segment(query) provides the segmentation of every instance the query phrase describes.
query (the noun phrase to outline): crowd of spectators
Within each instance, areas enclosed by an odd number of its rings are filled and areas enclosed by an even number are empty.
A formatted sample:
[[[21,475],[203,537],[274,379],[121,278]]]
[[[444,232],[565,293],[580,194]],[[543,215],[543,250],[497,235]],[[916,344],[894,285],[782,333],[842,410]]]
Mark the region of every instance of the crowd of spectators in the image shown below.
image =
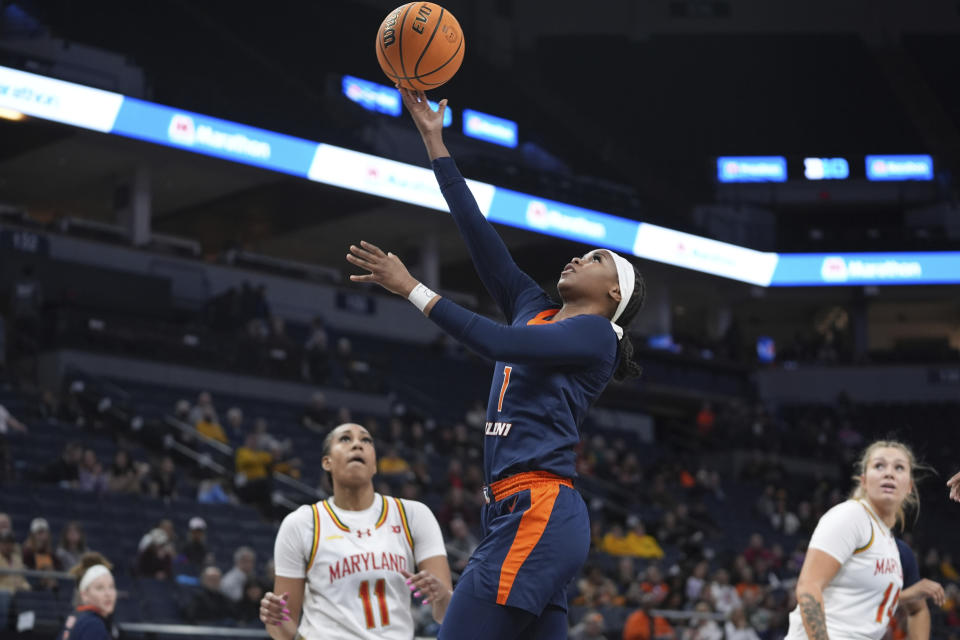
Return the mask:
[[[795,606],[793,587],[804,556],[804,543],[823,511],[845,497],[837,482],[821,480],[798,491],[788,474],[768,457],[721,472],[710,464],[716,451],[751,450],[772,442],[780,452],[797,443],[837,465],[847,465],[869,435],[858,431],[859,409],[841,397],[835,407],[776,412],[741,401],[718,405],[706,403],[688,413],[685,436],[693,444],[681,450],[667,448],[651,456],[629,434],[589,431],[578,449],[577,466],[591,510],[593,540],[590,560],[571,590],[572,638],[673,638],[685,640],[776,638],[785,630],[787,613]],[[210,440],[232,448],[231,478],[188,478],[168,454],[138,460],[132,448],[118,447],[107,464],[94,449],[69,440],[58,457],[33,478],[81,491],[151,495],[160,498],[195,495],[198,501],[219,500],[264,504],[272,501],[271,475],[277,470],[296,478],[301,468],[287,434],[291,427],[319,436],[337,423],[355,419],[348,408],[329,406],[323,393],[315,392],[304,405],[300,421],[275,432],[265,417],[245,415],[242,407],[218,405],[210,393],[201,391],[193,401],[182,399],[171,409],[184,428],[176,436],[190,446]],[[482,405],[471,406],[459,421],[442,423],[398,402],[389,417],[356,416],[375,436],[378,450],[378,491],[429,502],[442,526],[454,575],[460,573],[478,542],[482,479],[480,439],[475,436],[483,421]],[[180,538],[171,521],[160,522],[142,536],[133,565],[136,577],[165,581],[194,576],[192,599],[183,605],[183,619],[193,622],[247,621],[256,624],[256,600],[272,584],[265,571],[258,574],[253,549],[235,549],[232,568],[216,563],[228,550],[208,548],[205,521],[196,516]],[[57,545],[44,518],[35,518],[21,544],[0,515],[0,566],[65,570],[85,548],[82,523],[65,525]],[[947,584],[948,602],[935,618],[946,630],[960,623],[958,576],[952,555],[932,547],[917,547],[923,575]],[[62,400],[42,398],[38,414],[67,415],[76,426],[97,431],[98,419],[80,393]],[[756,529],[748,538],[729,540],[716,510],[733,510]],[[728,490],[757,487],[753,503],[730,503]],[[2,589],[29,588],[6,576]],[[282,516],[273,509],[264,512],[269,519]]]

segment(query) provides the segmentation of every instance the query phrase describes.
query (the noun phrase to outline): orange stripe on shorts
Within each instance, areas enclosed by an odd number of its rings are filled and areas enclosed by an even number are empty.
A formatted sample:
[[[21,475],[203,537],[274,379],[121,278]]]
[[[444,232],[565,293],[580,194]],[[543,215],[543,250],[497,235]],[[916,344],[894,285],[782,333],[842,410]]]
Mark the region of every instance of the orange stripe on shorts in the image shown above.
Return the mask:
[[[502,605],[506,604],[516,577],[522,565],[538,543],[548,523],[560,489],[560,484],[549,484],[532,487],[530,496],[531,506],[522,516],[517,532],[501,568],[497,599],[497,603]]]

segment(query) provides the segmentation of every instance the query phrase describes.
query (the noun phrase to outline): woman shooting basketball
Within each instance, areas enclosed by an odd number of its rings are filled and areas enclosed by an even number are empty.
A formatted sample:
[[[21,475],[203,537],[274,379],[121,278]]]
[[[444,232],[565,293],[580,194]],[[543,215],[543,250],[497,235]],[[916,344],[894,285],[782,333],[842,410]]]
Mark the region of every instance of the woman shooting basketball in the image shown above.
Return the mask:
[[[585,504],[572,485],[580,425],[588,409],[611,380],[638,374],[639,368],[632,360],[632,347],[623,330],[641,308],[645,293],[644,280],[631,264],[611,251],[599,248],[572,260],[561,272],[557,288],[563,303],[559,308],[535,282],[516,265],[503,242],[483,215],[442,141],[442,122],[446,101],[441,101],[438,113],[431,110],[423,93],[400,90],[426,146],[438,182],[482,281],[507,318],[506,326],[487,320],[430,291],[411,276],[398,257],[366,242],[351,247],[347,260],[370,273],[350,277],[355,282],[374,282],[408,299],[441,328],[473,350],[497,362],[487,408],[484,455],[487,504],[483,511],[484,537],[460,578],[440,632],[440,639],[498,638],[553,639],[566,637],[566,584],[578,573],[589,548],[589,519]]]
[[[260,617],[274,640],[304,639],[361,640],[370,638],[410,640],[414,633],[410,593],[432,605],[434,619],[442,622],[451,594],[451,579],[440,527],[430,510],[423,503],[375,494],[372,478],[376,471],[376,456],[371,435],[361,425],[346,423],[337,427],[324,439],[322,465],[332,478],[333,498],[300,508],[285,517],[277,536],[274,555],[276,575],[274,591],[267,593],[261,601]]]
[[[916,464],[911,449],[896,441],[876,441],[867,448],[857,465],[857,483],[850,499],[833,507],[821,518],[812,536],[796,587],[798,606],[790,615],[789,629],[786,640],[860,640],[866,638],[880,639],[884,636],[890,619],[896,611],[904,581],[899,550],[892,531],[894,525],[903,523],[905,504],[917,504],[918,498],[913,479]]]

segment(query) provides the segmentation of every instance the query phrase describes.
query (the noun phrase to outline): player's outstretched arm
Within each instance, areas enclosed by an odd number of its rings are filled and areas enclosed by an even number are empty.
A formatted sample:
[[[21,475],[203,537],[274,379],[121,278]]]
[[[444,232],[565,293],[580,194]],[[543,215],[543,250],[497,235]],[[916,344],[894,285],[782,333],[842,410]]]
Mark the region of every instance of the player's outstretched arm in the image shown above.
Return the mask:
[[[441,100],[438,113],[431,109],[423,92],[399,89],[405,105],[422,137],[433,165],[437,180],[452,216],[464,240],[480,279],[508,319],[512,321],[518,298],[525,291],[532,289],[539,293],[536,283],[517,266],[502,239],[480,210],[476,200],[452,159],[442,140],[442,122],[447,100]]]
[[[958,472],[948,480],[947,485],[949,489],[949,498],[957,502],[960,502],[960,472]]]

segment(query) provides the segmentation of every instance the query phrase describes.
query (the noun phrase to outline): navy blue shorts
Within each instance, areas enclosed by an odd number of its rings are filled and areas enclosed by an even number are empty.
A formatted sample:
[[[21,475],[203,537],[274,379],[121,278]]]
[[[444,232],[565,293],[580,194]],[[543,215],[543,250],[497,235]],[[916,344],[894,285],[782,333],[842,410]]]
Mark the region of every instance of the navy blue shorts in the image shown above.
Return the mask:
[[[587,508],[580,494],[572,488],[572,481],[544,472],[526,472],[494,483],[491,487],[494,501],[484,506],[482,516],[483,538],[469,561],[457,588],[470,587],[477,598],[524,610],[538,616],[550,605],[567,610],[566,587],[578,573],[587,557],[590,543],[590,526]]]

